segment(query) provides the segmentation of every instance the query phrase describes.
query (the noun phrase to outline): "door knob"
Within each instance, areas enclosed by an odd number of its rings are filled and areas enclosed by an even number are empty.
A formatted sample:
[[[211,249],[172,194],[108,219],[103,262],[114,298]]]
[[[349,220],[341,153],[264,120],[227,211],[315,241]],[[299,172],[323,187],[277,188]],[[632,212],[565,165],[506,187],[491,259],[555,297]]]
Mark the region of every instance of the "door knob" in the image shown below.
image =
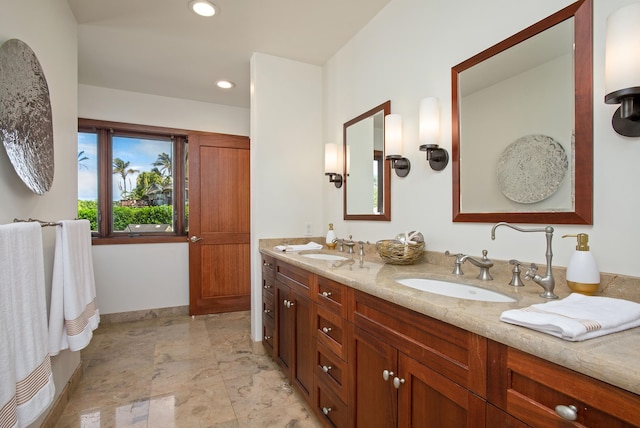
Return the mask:
[[[405,383],[405,379],[396,377],[394,377],[393,382],[393,384],[396,389],[399,389],[400,386]]]
[[[394,376],[394,372],[393,371],[383,370],[382,376],[385,381],[388,381],[391,376]]]
[[[193,243],[197,242],[201,240],[202,240],[204,239],[200,237],[193,235],[195,236],[191,236],[190,241]]]

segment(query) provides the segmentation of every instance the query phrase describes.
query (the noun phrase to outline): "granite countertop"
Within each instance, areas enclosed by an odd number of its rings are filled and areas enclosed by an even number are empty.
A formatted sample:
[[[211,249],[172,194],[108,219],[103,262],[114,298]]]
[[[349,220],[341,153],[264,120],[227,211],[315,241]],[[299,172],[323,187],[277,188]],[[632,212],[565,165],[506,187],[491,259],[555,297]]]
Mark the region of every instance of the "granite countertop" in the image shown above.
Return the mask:
[[[495,265],[491,270],[494,281],[483,281],[475,278],[480,270],[468,262],[463,265],[464,276],[452,276],[453,260],[440,253],[426,252],[423,260],[417,264],[405,266],[385,264],[377,254],[373,245],[366,246],[364,257],[325,248],[319,252],[349,257],[347,261],[339,262],[307,258],[302,254],[318,251],[286,252],[274,251],[274,246],[282,243],[282,239],[261,239],[260,251],[265,254],[380,298],[480,335],[640,395],[640,327],[580,342],[571,342],[529,329],[501,322],[498,317],[504,310],[527,307],[533,304],[546,302],[539,295],[542,291],[541,287],[531,281],[525,281],[525,287],[513,287],[508,285],[511,278],[510,267],[506,261],[494,261]],[[403,278],[432,278],[475,285],[511,296],[517,301],[510,303],[499,303],[474,301],[443,296],[417,290],[399,284],[394,280]],[[604,274],[599,295],[639,301],[637,279]],[[563,269],[553,268],[556,281],[555,293],[561,298],[568,296],[572,291],[567,287]]]

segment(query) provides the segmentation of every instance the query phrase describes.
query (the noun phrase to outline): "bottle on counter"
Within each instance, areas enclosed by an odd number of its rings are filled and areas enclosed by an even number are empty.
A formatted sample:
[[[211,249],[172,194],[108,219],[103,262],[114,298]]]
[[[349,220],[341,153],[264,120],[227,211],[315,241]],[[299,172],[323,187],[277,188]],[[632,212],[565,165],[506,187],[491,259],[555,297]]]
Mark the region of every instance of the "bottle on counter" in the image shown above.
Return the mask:
[[[328,231],[326,237],[326,244],[329,249],[333,249],[336,247],[336,243],[334,241],[336,238],[335,232],[333,228],[333,223],[329,223],[329,226]]]
[[[588,240],[588,235],[584,233],[580,233],[576,235],[564,235],[563,238],[570,237],[577,237],[577,243],[576,250],[570,259],[567,268],[566,275],[567,285],[572,291],[587,295],[594,295],[598,290],[600,283],[600,273],[596,262],[592,254],[589,249]]]

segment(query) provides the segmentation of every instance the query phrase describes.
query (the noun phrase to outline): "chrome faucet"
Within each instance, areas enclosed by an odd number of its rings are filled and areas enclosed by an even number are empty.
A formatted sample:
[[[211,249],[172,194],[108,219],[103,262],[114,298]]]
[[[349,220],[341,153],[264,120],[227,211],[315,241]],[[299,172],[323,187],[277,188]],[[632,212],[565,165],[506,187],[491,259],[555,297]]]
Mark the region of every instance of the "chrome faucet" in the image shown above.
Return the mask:
[[[491,239],[495,241],[495,230],[500,226],[506,226],[521,232],[544,232],[546,237],[546,261],[547,263],[545,276],[543,277],[536,273],[538,268],[536,264],[532,263],[530,268],[525,272],[525,279],[532,280],[543,288],[544,292],[539,295],[542,297],[548,299],[556,299],[559,297],[553,293],[555,285],[555,281],[552,270],[552,259],[553,255],[552,250],[552,240],[554,228],[551,226],[532,228],[522,228],[506,222],[499,222],[492,227],[491,234]]]
[[[458,275],[463,275],[461,268],[461,264],[468,260],[474,265],[480,268],[480,271],[476,279],[487,280],[493,280],[493,279],[489,272],[489,268],[493,267],[493,263],[487,256],[487,250],[482,251],[483,256],[482,259],[477,259],[470,256],[459,253],[457,254],[453,254],[448,251],[445,251],[445,255],[455,257],[454,268],[453,274]]]

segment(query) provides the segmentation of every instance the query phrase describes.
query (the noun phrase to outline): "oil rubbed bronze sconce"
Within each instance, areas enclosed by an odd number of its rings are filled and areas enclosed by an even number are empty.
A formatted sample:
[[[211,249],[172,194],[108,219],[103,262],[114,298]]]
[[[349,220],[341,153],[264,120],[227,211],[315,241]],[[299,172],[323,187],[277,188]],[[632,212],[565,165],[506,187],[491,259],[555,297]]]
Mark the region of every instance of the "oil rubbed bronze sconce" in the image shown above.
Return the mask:
[[[638,55],[638,48],[640,41],[640,3],[633,3],[618,10],[609,15],[607,21],[605,67],[605,87],[606,91],[605,104],[620,104],[612,119],[612,126],[618,134],[629,137],[640,137],[640,55]]]
[[[448,152],[444,149],[439,147],[440,119],[438,98],[429,97],[422,100],[420,106],[419,125],[420,151],[426,151],[426,159],[433,170],[440,171],[444,169],[447,165],[449,160]]]
[[[329,143],[325,145],[325,175],[329,177],[329,182],[334,184],[336,188],[341,188],[343,183],[343,176],[337,172],[339,170],[338,153],[338,149],[337,144]]]
[[[384,132],[385,138],[385,149],[387,154],[384,158],[391,161],[391,168],[395,171],[397,176],[402,177],[406,177],[409,173],[411,169],[410,160],[402,156],[403,149],[402,117],[398,114],[388,114],[385,118]]]

